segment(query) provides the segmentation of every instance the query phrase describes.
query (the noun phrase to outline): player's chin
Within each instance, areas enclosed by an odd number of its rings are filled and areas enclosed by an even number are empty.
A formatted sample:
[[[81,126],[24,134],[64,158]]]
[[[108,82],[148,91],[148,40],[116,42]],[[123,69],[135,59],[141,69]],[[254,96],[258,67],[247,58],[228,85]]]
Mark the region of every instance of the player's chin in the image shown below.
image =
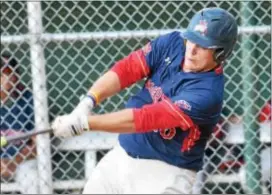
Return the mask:
[[[194,60],[186,59],[184,63],[184,66],[185,68],[193,71],[198,69],[198,63]]]

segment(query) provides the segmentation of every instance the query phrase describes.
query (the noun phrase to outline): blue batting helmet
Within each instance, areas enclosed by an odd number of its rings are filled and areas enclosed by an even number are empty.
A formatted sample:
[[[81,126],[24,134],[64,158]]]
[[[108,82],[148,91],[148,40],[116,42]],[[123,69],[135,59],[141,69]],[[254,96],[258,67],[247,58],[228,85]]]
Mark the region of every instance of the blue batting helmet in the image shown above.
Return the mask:
[[[223,9],[219,8],[206,8],[199,11],[195,14],[191,20],[187,29],[183,34],[183,37],[188,40],[205,48],[215,49],[215,53],[214,57],[217,62],[220,63],[226,59],[231,53],[233,49],[235,43],[237,39],[238,31],[237,25],[234,17],[230,13]]]

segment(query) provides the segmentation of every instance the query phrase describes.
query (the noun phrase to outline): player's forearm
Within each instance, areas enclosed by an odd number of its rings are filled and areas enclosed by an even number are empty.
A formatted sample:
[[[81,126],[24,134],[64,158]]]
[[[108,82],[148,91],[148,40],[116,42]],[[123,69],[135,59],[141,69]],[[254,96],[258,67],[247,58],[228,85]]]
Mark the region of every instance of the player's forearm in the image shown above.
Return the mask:
[[[97,80],[89,90],[88,93],[92,94],[94,91],[99,97],[99,102],[101,102],[105,99],[117,93],[121,90],[119,79],[116,73],[112,71],[109,71],[107,72]]]
[[[130,133],[135,132],[135,126],[134,121],[133,110],[131,109],[125,109],[120,111],[107,114],[97,115],[91,115],[88,117],[89,125],[90,129],[102,131],[117,133]]]
[[[142,108],[126,109],[120,111],[107,114],[97,115],[93,115],[89,116],[88,120],[90,129],[109,132],[120,133],[131,133],[136,132],[141,133],[151,131],[155,129],[164,129],[178,127],[185,130],[192,127],[194,125],[192,120],[175,105],[168,101],[162,101],[160,102],[144,106]]]

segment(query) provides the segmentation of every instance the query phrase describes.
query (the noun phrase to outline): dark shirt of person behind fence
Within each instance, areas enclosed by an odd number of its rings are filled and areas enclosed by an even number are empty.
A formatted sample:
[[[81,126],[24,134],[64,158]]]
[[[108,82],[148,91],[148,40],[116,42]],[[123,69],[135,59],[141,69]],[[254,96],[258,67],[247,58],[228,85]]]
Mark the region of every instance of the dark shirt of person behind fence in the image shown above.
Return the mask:
[[[24,133],[28,131],[33,130],[34,126],[33,100],[31,91],[24,85],[22,83],[22,72],[16,59],[9,54],[3,53],[1,56],[1,108],[0,106],[1,119],[0,124],[1,136],[12,136]],[[1,178],[12,178],[16,170],[17,166],[25,160],[35,157],[35,139],[29,139],[24,141],[14,142],[9,144],[5,147],[1,148]]]

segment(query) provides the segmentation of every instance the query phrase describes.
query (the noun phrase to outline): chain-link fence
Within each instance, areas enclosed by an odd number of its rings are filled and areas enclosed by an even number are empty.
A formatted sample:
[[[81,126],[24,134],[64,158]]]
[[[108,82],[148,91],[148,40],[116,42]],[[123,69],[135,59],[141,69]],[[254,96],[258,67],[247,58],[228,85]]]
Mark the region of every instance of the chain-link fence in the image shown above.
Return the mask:
[[[232,56],[224,67],[226,79],[225,99],[222,117],[207,148],[203,173],[199,175],[195,190],[199,193],[237,193],[256,192],[271,193],[271,168],[270,164],[271,142],[270,128],[271,118],[271,62],[271,1],[240,1],[214,1],[210,2],[190,1],[123,1],[119,2],[111,1],[85,1],[11,2],[1,2],[1,59],[5,65],[11,58],[15,58],[19,64],[11,68],[19,67],[20,71],[9,71],[6,65],[1,68],[1,134],[16,134],[26,130],[47,128],[54,117],[60,114],[69,113],[78,102],[80,95],[85,93],[90,85],[117,60],[125,56],[137,48],[141,47],[150,39],[175,29],[182,31],[186,27],[194,13],[202,8],[216,6],[226,9],[234,15],[239,25],[239,39]],[[33,140],[13,144],[1,152],[1,193],[12,192],[29,193],[33,192],[48,193],[52,190],[56,193],[79,193],[94,165],[112,146],[116,140],[116,135],[91,133],[77,138],[60,140],[48,135],[42,135]],[[128,97],[141,87],[141,82],[102,103],[94,112],[99,113],[110,112],[122,108]],[[4,74],[12,87],[4,86]],[[36,143],[37,153],[33,149],[33,143]],[[7,51],[11,56],[7,56]]]

